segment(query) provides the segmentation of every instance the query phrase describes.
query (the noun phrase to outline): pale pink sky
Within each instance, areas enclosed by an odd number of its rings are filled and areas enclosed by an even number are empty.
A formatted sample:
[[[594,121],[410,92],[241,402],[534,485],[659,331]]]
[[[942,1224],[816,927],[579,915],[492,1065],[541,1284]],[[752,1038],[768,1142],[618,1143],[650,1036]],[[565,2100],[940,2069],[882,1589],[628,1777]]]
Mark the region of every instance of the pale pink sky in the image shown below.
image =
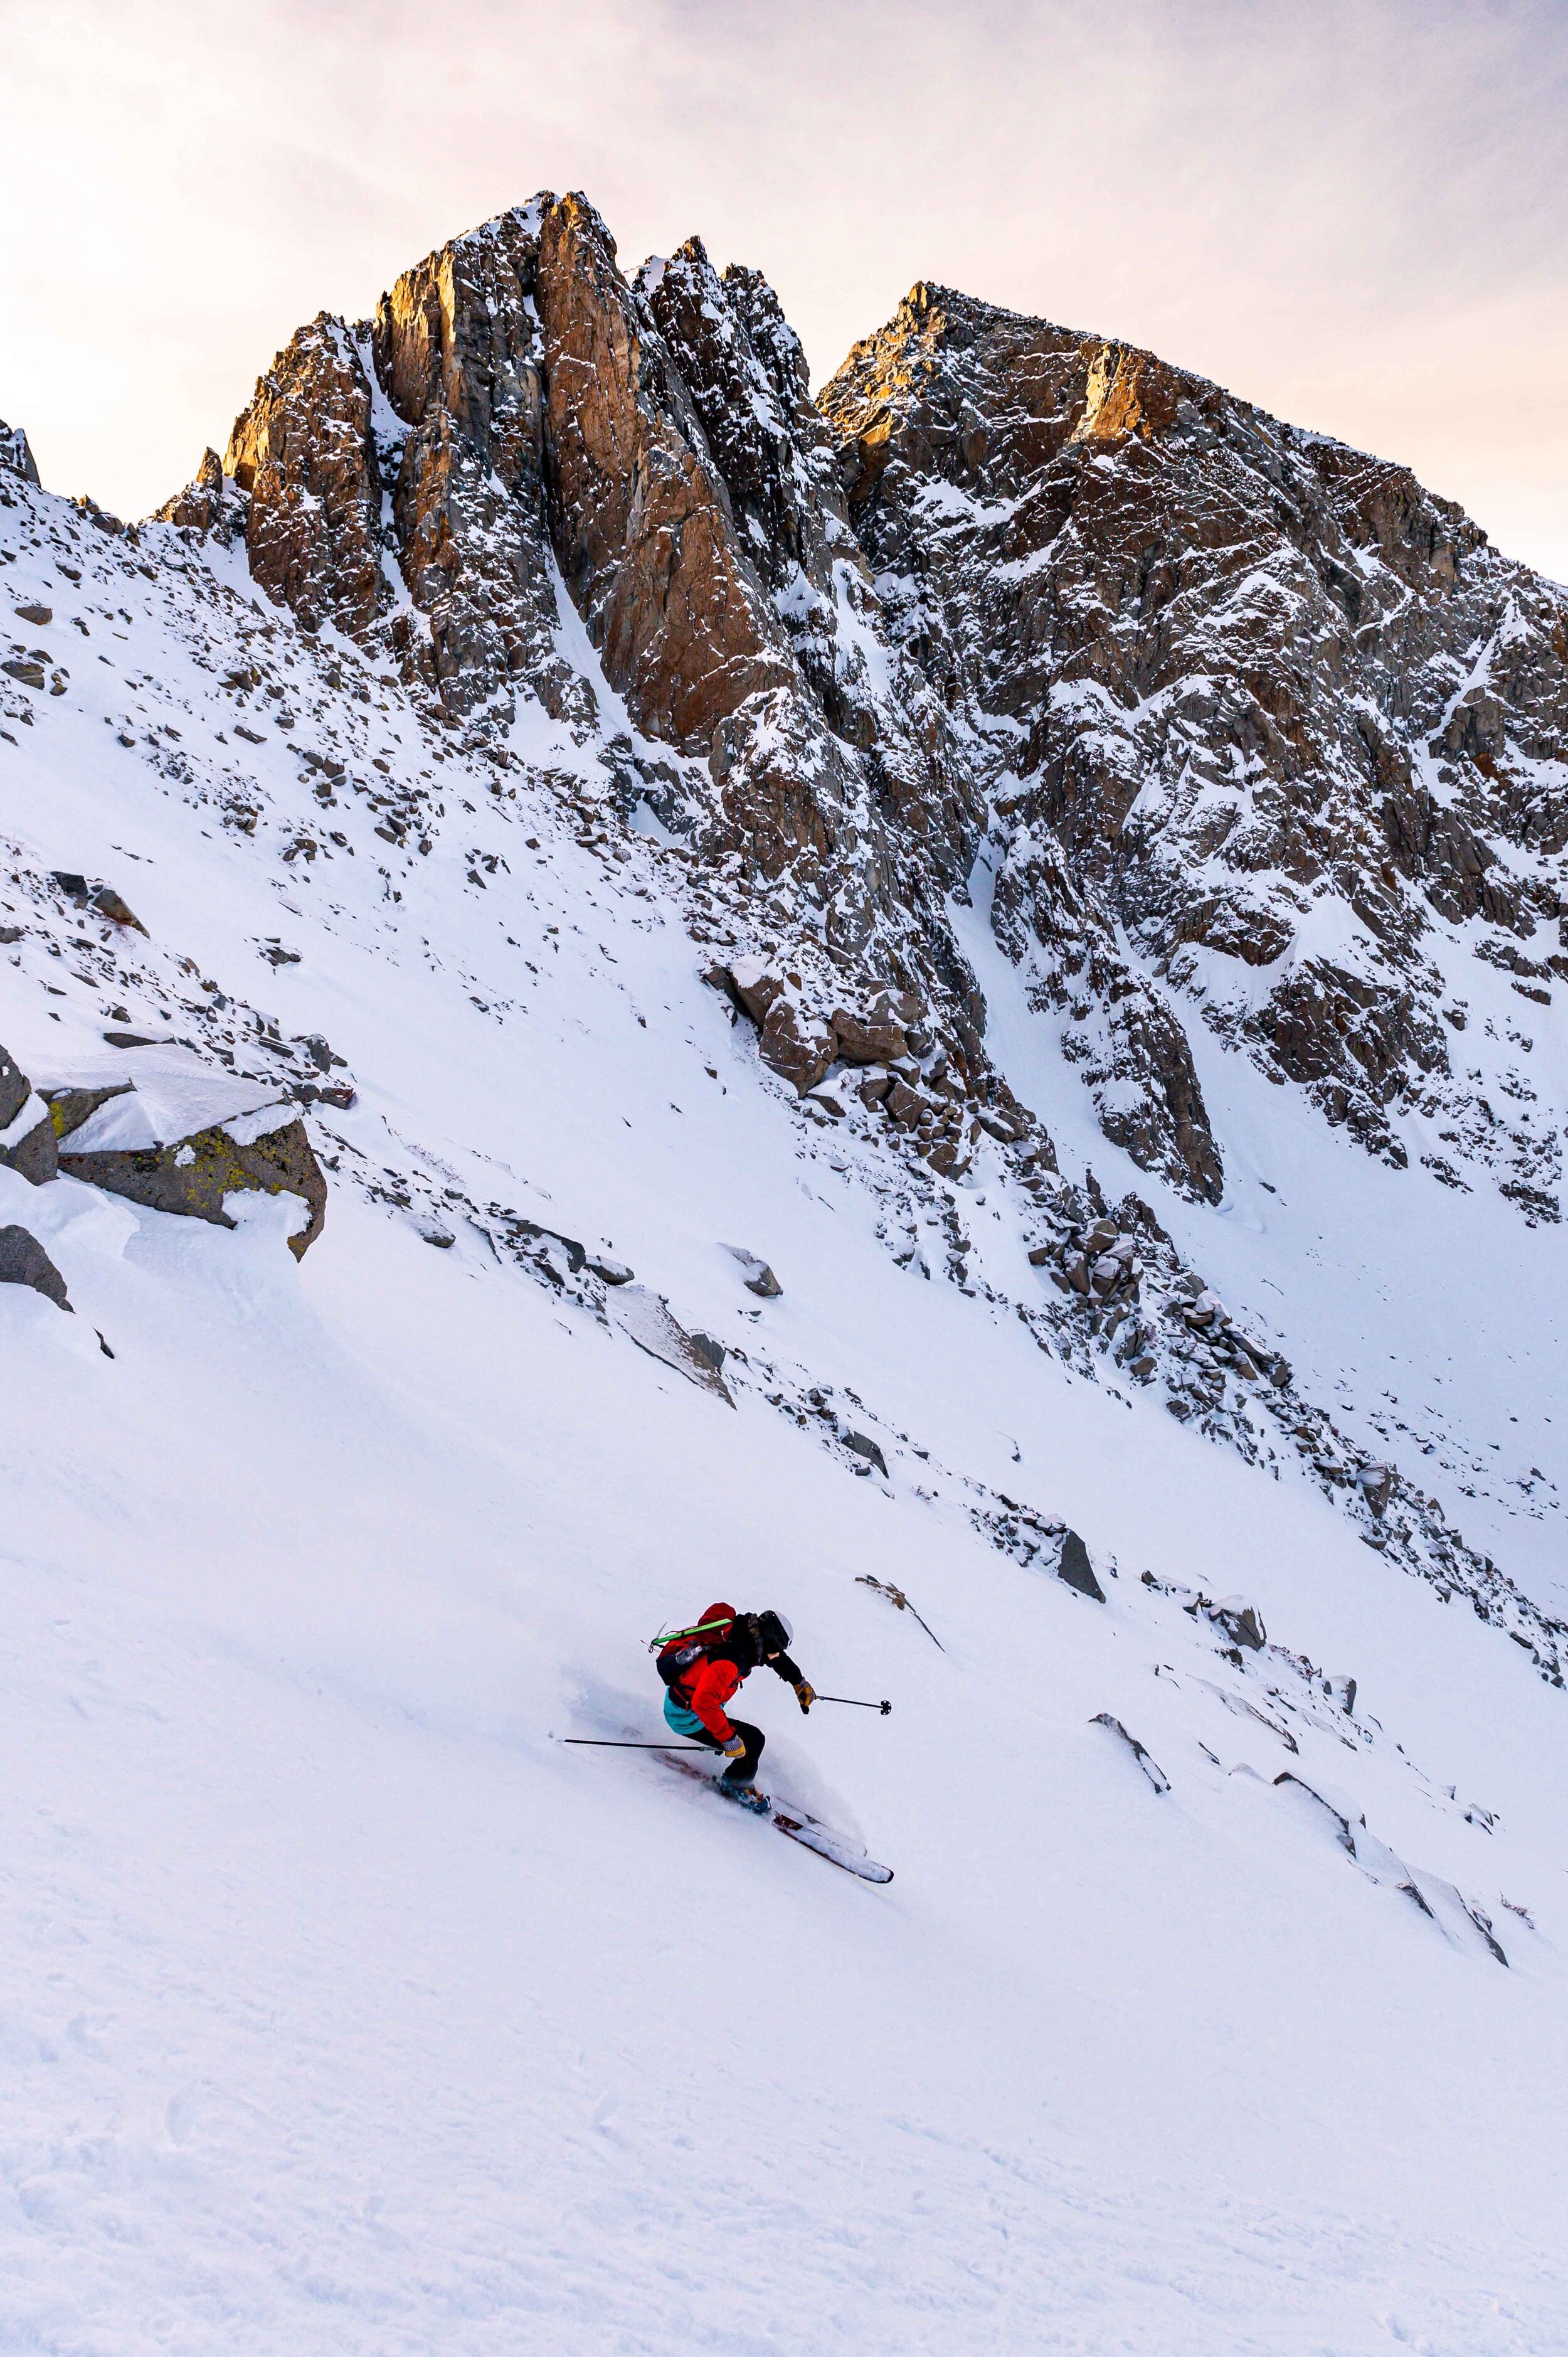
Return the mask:
[[[821,378],[924,275],[1017,308],[1143,342],[1285,416],[1411,463],[1432,488],[1464,502],[1504,548],[1568,577],[1568,0],[1120,0],[1120,5],[994,0],[956,8],[907,0],[0,0],[0,192],[8,255],[0,330],[0,415],[28,429],[46,483],[136,515],[186,480],[292,328],[323,307],[358,316],[399,271],[445,238],[543,187],[585,188],[610,221],[628,269],[700,230],[715,259],[750,261],[771,277]]]

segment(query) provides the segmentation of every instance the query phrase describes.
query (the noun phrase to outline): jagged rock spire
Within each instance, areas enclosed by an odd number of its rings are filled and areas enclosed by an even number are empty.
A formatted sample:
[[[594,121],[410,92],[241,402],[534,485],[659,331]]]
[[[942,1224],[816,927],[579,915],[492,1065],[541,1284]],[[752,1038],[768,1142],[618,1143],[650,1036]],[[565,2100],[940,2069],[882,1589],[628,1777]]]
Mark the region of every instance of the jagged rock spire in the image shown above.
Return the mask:
[[[1416,1152],[1452,1180],[1478,1155],[1530,1217],[1554,1217],[1563,1146],[1551,1125],[1484,1114],[1452,1045],[1466,1017],[1449,953],[1462,930],[1533,999],[1568,977],[1559,856],[1568,845],[1568,595],[1496,555],[1477,526],[1401,469],[1287,425],[1153,354],[920,283],[812,402],[803,354],[765,279],[742,265],[717,272],[697,237],[628,282],[607,228],[584,196],[544,193],[426,256],[357,328],[322,314],[280,353],[216,461],[163,514],[190,528],[243,530],[253,577],[312,629],[328,619],[428,685],[450,720],[502,738],[530,696],[574,731],[704,851],[727,856],[867,980],[918,990],[965,1074],[983,1075],[985,1007],[951,910],[983,888],[993,931],[1115,1144],[1185,1193],[1217,1199],[1224,1159],[1199,1076],[1205,1034],[1238,1046],[1392,1164]],[[599,708],[606,690],[624,703],[630,736]],[[566,644],[580,622],[598,669]]]

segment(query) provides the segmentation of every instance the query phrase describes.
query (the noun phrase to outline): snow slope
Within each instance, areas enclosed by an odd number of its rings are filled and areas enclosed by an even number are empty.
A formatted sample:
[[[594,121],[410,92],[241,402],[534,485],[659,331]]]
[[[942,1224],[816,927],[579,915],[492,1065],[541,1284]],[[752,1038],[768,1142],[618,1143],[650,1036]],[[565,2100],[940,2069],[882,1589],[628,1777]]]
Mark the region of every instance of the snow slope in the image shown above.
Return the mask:
[[[232,570],[152,531],[134,548],[30,491],[3,513],[8,596],[48,602],[65,689],[15,694],[2,728],[0,1039],[48,1080],[102,1060],[110,1021],[290,1073],[289,1041],[329,1040],[359,1096],[309,1116],[332,1183],[326,1235],[296,1268],[277,1200],[224,1231],[0,1170],[0,1220],[30,1225],[66,1275],[77,1314],[0,1287],[10,1837],[0,1850],[7,2096],[0,2145],[0,2347],[86,2353],[762,2351],[1520,2353],[1564,2348],[1564,1702],[1505,1636],[1380,1557],[1292,1464],[1255,1467],[1041,1350],[1006,1302],[1030,1281],[1012,1185],[983,1154],[966,1185],[908,1198],[860,1132],[811,1125],[699,974],[678,853],[593,819],[593,750],[525,711],[510,770],[469,759],[328,631],[307,642]],[[1155,1200],[1192,1255],[1275,1325],[1301,1366],[1428,1400],[1444,1297],[1460,1335],[1442,1429],[1480,1460],[1494,1438],[1561,1479],[1553,1441],[1555,1232],[1520,1233],[1291,1128],[1278,1092],[1236,1060],[1202,1075],[1280,1200],[1237,1181],[1216,1211]],[[762,1779],[896,1867],[886,1889],[854,1882],[642,1754],[565,1749],[560,1737],[661,1732],[647,1638],[720,1595],[790,1612],[805,1671],[825,1692],[891,1699],[891,1717],[747,1690],[770,1738]],[[628,1261],[682,1324],[724,1341],[733,1406],[645,1352],[520,1221]],[[1076,1166],[1114,1162],[1070,1076],[1047,1067],[989,970],[996,1054]],[[1100,1606],[991,1543],[999,1496],[1082,1532],[1109,1598]],[[144,943],[59,899],[51,869],[111,877],[148,929]],[[291,676],[287,726],[246,705],[219,682],[258,651]],[[1253,1602],[1274,1642],[1232,1660],[1197,1593]],[[999,1297],[946,1278],[942,1203]],[[324,809],[305,741],[365,782]],[[757,1302],[727,1244],[764,1254],[785,1290]],[[1543,1597],[1557,1568],[1547,1546],[1505,1566]],[[886,1480],[842,1444],[851,1425],[884,1447]],[[862,1578],[907,1589],[939,1647]],[[1137,1737],[1171,1786],[1160,1793],[1102,1713]],[[1352,1714],[1308,1671],[1358,1679]]]

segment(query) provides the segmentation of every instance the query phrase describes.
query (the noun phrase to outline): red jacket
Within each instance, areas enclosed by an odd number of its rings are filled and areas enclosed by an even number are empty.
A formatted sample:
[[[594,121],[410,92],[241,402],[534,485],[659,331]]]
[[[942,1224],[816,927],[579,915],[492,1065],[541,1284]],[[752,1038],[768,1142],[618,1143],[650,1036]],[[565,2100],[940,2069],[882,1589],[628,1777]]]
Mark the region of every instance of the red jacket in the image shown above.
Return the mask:
[[[732,1660],[704,1658],[682,1679],[682,1692],[690,1707],[712,1734],[726,1744],[733,1738],[735,1732],[724,1708],[742,1684],[741,1674]]]

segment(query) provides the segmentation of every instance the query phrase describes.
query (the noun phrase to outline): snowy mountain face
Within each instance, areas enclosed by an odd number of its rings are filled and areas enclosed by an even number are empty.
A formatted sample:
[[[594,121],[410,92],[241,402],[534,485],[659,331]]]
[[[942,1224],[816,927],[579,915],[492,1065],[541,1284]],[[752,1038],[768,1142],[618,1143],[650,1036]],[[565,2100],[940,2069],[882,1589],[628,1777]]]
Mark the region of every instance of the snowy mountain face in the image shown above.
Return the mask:
[[[691,244],[628,279],[591,205],[544,195],[428,256],[358,325],[324,315],[298,332],[188,489],[139,527],[43,490],[20,429],[0,435],[0,1265],[14,1790],[36,1796],[7,1857],[16,2126],[0,2152],[0,2341],[58,2349],[779,2348],[1530,2352],[1568,2344],[1561,2268],[1564,1611],[1560,1421],[1568,601],[1402,471],[1277,422],[1151,356],[921,285],[820,393],[767,282]],[[746,1688],[778,1803],[897,1870],[878,1890],[743,1819],[657,1754],[564,1748],[666,1736],[645,1641],[720,1597],[789,1611],[807,1677],[891,1714]]]
[[[1451,1187],[1497,1183],[1530,1220],[1559,1218],[1561,1101],[1529,1060],[1555,983],[1568,979],[1560,933],[1568,831],[1568,593],[1494,554],[1476,526],[1400,469],[1285,425],[1146,354],[919,285],[883,332],[858,345],[822,397],[843,454],[852,515],[892,628],[977,738],[994,745],[995,925],[1043,1009],[1060,1009],[1108,1132],[1144,1164],[1218,1200],[1224,1165],[1181,1032],[1197,1017],[1396,1168],[1416,1158]],[[1509,977],[1505,996],[1477,989],[1471,959]]]

